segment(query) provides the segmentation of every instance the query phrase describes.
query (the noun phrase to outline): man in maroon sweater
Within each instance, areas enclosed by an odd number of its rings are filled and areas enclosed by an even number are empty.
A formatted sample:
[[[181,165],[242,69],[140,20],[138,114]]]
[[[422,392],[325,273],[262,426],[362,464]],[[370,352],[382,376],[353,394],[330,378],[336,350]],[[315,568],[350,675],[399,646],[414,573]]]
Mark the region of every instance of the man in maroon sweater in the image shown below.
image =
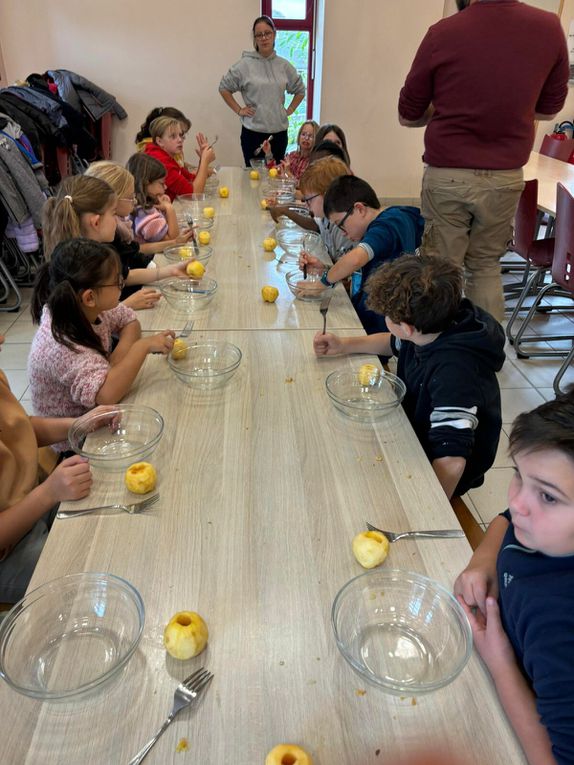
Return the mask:
[[[399,99],[399,122],[408,127],[426,127],[421,209],[426,222],[423,246],[427,252],[441,252],[465,266],[466,296],[500,320],[504,317],[504,302],[499,261],[511,236],[512,219],[523,187],[522,167],[527,161],[533,144],[535,120],[552,120],[563,106],[566,97],[569,70],[567,46],[558,16],[532,7],[516,0],[456,0],[460,13],[440,21],[429,29],[418,50]]]

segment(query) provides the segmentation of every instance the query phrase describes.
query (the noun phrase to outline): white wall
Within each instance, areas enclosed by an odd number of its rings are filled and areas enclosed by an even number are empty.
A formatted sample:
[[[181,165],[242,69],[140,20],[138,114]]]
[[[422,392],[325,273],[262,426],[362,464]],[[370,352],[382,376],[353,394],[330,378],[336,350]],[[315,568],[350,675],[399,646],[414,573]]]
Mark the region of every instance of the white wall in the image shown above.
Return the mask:
[[[49,68],[71,68],[114,94],[130,114],[128,119],[114,124],[113,157],[123,163],[132,152],[135,133],[148,110],[155,105],[171,105],[180,108],[194,120],[192,130],[203,130],[210,138],[219,133],[216,158],[223,164],[241,164],[238,120],[222,101],[218,93],[219,78],[251,43],[251,25],[260,8],[259,0],[220,0],[209,5],[198,0],[170,0],[162,16],[162,3],[142,0],[0,0],[0,45],[9,82]],[[428,27],[443,16],[445,0],[328,0],[324,0],[325,22],[321,122],[338,122],[347,134],[354,172],[370,181],[381,197],[418,197],[422,172],[423,130],[400,128],[397,118],[398,94],[417,48]],[[574,0],[565,0],[562,18],[566,29],[574,13]],[[571,90],[563,118],[574,117],[574,97]],[[540,124],[538,140],[550,128]]]

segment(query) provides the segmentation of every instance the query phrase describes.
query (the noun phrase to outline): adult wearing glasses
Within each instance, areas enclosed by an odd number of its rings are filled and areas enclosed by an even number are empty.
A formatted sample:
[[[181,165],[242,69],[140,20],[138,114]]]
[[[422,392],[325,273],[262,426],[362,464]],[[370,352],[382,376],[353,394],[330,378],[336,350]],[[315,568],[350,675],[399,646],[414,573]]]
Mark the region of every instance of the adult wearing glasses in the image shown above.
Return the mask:
[[[267,16],[259,16],[252,27],[254,51],[244,51],[240,60],[232,66],[222,78],[219,87],[222,98],[241,120],[241,144],[246,167],[250,167],[250,161],[266,139],[272,136],[271,149],[275,162],[283,161],[288,141],[287,133],[288,118],[302,101],[305,94],[305,87],[301,77],[291,63],[275,53],[276,28],[272,19]],[[285,92],[294,95],[290,103],[285,109]],[[233,95],[240,92],[245,105],[240,105]]]

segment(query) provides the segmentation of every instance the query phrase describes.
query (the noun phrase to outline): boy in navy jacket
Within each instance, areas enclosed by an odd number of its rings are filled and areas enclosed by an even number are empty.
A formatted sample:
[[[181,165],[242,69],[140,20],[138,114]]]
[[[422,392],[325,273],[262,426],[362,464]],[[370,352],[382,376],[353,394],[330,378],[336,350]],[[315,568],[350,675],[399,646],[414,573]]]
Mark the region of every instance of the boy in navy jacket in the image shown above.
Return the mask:
[[[509,450],[515,464],[515,473],[508,490],[508,510],[494,519],[466,569],[457,578],[454,589],[471,623],[475,645],[492,676],[501,702],[530,763],[574,764],[574,391],[517,417],[511,433]]]

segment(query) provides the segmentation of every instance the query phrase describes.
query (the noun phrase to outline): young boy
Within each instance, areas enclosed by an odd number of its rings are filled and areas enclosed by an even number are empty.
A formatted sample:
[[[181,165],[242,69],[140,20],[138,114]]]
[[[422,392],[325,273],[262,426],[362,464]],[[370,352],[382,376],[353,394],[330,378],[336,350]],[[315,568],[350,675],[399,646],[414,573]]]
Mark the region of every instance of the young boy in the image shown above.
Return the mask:
[[[445,257],[405,255],[379,268],[370,278],[366,288],[368,294],[367,307],[385,317],[389,332],[357,337],[340,338],[332,334],[316,334],[313,346],[317,355],[347,353],[366,353],[398,356],[398,375],[407,387],[403,407],[447,496],[459,495],[483,483],[485,473],[494,461],[501,428],[500,392],[496,375],[504,361],[504,333],[501,326],[487,313],[462,297],[462,271]]]
[[[325,157],[314,162],[309,166],[300,179],[300,190],[303,196],[303,201],[313,217],[304,216],[294,211],[292,207],[286,206],[279,206],[269,207],[270,214],[276,223],[280,215],[284,215],[290,218],[302,228],[319,233],[331,259],[335,262],[343,254],[353,247],[353,242],[347,238],[345,234],[325,217],[323,207],[324,196],[332,182],[337,178],[348,173],[348,168],[343,162],[334,157]]]
[[[508,490],[508,510],[493,520],[482,543],[475,551],[468,566],[456,580],[454,590],[470,621],[475,645],[492,676],[501,702],[530,763],[569,765],[574,762],[574,391],[517,417],[511,433],[509,450],[515,464],[515,473]]]
[[[380,265],[405,253],[414,253],[420,244],[424,226],[424,221],[418,208],[407,206],[393,206],[382,211],[376,193],[368,183],[352,175],[346,175],[336,179],[330,186],[324,198],[324,213],[346,236],[359,244],[346,253],[331,267],[327,269],[318,259],[304,253],[300,260],[300,266],[306,265],[311,270],[322,275],[321,281],[326,285],[333,284],[354,274],[351,290],[351,298],[367,334],[386,330],[383,316],[378,316],[366,308],[366,295],[363,288],[369,275]]]

